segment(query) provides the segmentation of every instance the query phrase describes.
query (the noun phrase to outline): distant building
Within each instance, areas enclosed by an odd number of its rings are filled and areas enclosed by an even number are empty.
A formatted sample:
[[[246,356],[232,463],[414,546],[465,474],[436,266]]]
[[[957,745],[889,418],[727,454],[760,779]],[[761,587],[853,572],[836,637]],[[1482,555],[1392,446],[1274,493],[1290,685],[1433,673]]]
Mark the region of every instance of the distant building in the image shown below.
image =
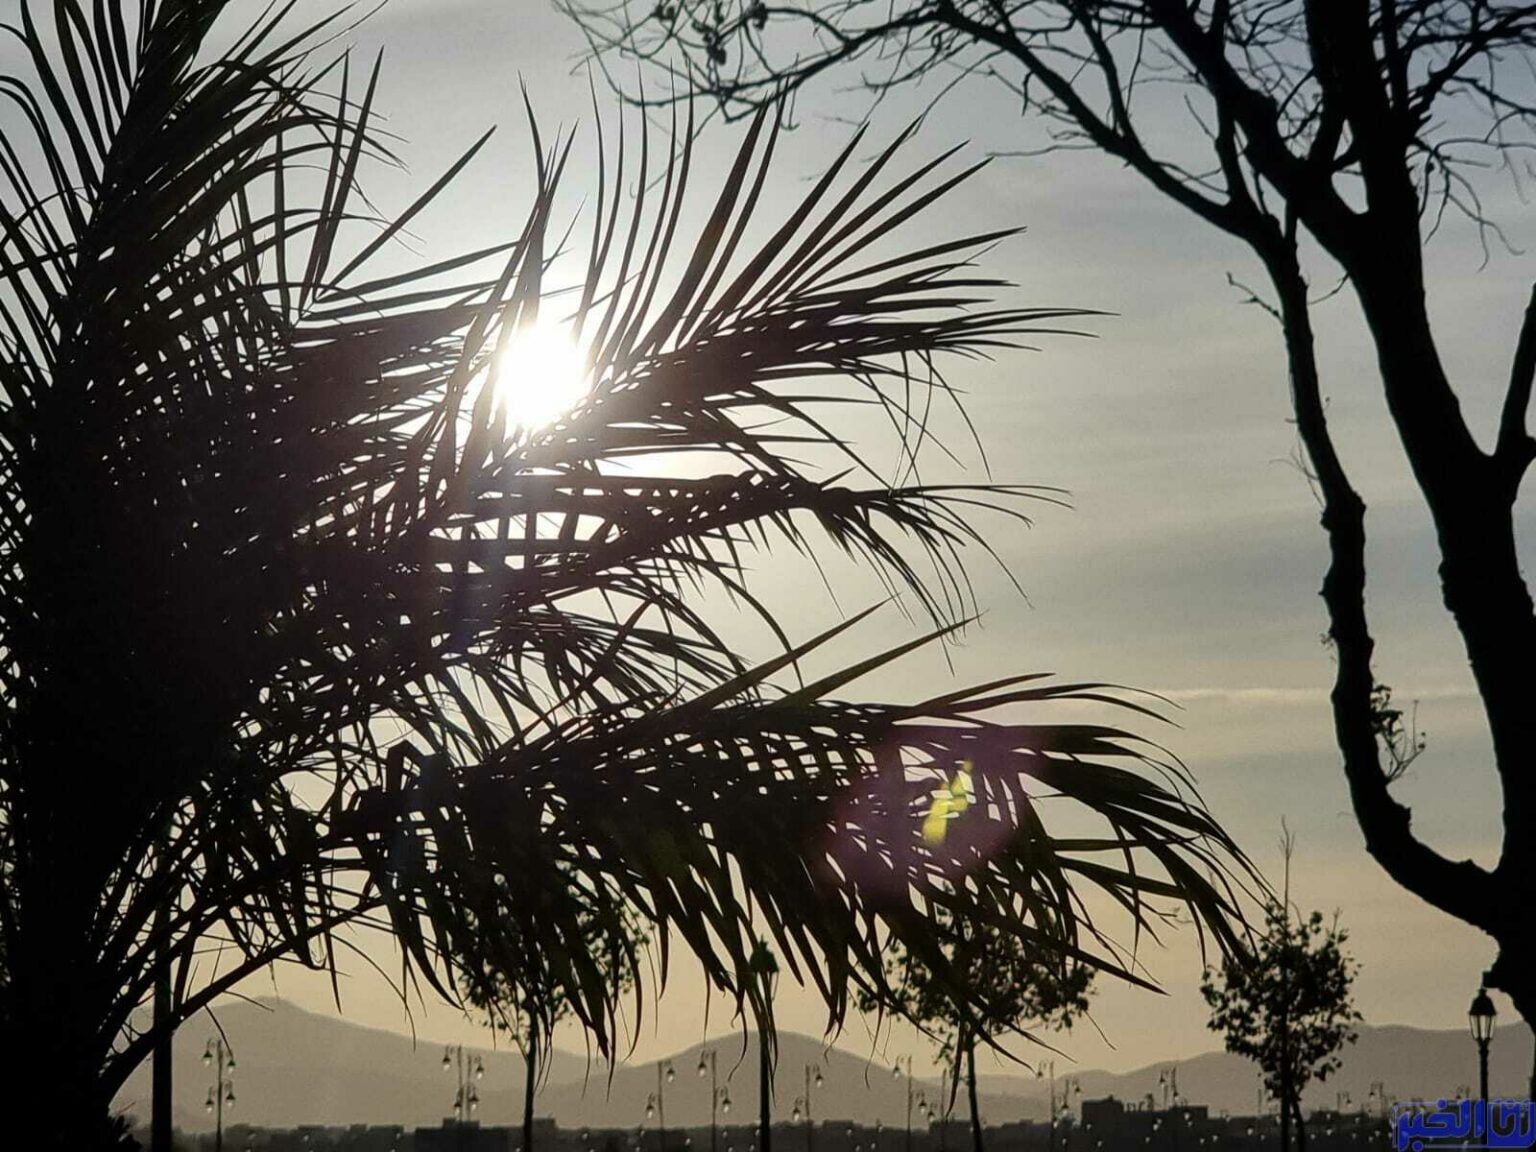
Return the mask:
[[[1279,1152],[1277,1116],[1212,1116],[1206,1105],[1180,1104],[1160,1110],[1147,1100],[1131,1103],[1110,1097],[1082,1101],[1077,1115],[1056,1122],[1018,1122],[984,1126],[985,1152]],[[225,1126],[225,1152],[522,1152],[522,1126],[486,1126],[448,1121],[437,1127],[410,1130],[399,1126],[304,1126],[287,1130],[242,1125]],[[773,1152],[909,1152],[972,1152],[970,1124],[952,1117],[948,1123],[914,1124],[909,1138],[904,1125],[874,1126],[847,1120],[822,1120],[810,1129],[805,1123],[781,1122],[774,1125]],[[711,1152],[709,1127],[668,1128],[664,1147],[656,1128],[560,1128],[550,1119],[536,1120],[533,1152]],[[1316,1109],[1307,1117],[1308,1152],[1392,1152],[1390,1124],[1383,1115]],[[715,1152],[757,1152],[758,1127],[740,1123],[718,1126]],[[177,1150],[213,1152],[213,1134],[177,1134]]]
[[[414,1132],[413,1152],[514,1152],[514,1129],[504,1126],[485,1127],[474,1121],[464,1122],[445,1120],[442,1126],[435,1128],[417,1128]]]

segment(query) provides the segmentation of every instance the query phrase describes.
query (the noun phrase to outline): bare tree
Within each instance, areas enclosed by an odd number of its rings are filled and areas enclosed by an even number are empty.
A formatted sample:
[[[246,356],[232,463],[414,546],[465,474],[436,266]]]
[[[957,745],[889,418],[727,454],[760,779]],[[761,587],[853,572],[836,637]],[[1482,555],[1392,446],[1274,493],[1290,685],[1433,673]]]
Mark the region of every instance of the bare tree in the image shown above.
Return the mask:
[[[1536,8],[1527,3],[1456,0],[817,0],[791,4],[705,0],[591,8],[569,0],[597,49],[647,58],[678,72],[733,113],[840,66],[857,66],[877,91],[946,69],[1006,85],[1044,134],[1039,147],[1095,149],[1130,167],[1163,195],[1249,247],[1262,264],[1273,293],[1264,301],[1282,325],[1295,420],[1320,500],[1331,560],[1321,588],[1338,663],[1330,699],[1335,733],[1357,820],[1369,852],[1396,882],[1432,906],[1481,929],[1498,944],[1488,984],[1506,991],[1527,1020],[1536,1022],[1536,936],[1527,914],[1536,884],[1536,707],[1536,615],[1517,561],[1513,512],[1536,449],[1526,423],[1536,361],[1536,294],[1512,343],[1512,364],[1497,429],[1486,448],[1464,417],[1427,309],[1424,246],[1449,211],[1471,217],[1485,245],[1501,238],[1480,197],[1477,167],[1514,164],[1533,141]],[[1412,832],[1410,810],[1389,789],[1419,747],[1372,671],[1373,641],[1366,612],[1365,503],[1341,462],[1327,415],[1315,353],[1309,282],[1328,261],[1338,266],[1358,300],[1376,353],[1380,387],[1437,534],[1443,601],[1459,629],[1482,703],[1503,799],[1502,854],[1493,870],[1442,855]]]

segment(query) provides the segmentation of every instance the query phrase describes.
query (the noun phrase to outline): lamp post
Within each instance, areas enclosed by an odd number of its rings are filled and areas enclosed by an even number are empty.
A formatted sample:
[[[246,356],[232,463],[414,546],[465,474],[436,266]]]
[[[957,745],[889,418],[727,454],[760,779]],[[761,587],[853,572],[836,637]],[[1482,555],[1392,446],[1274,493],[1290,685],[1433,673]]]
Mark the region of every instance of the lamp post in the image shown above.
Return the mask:
[[[702,1053],[697,1070],[698,1076],[702,1078],[707,1073],[710,1079],[710,1137],[710,1152],[718,1152],[718,1112],[730,1113],[731,1103],[728,1088],[723,1089],[718,1086],[716,1052],[711,1048]]]
[[[812,1112],[812,1079],[814,1074],[814,1083],[819,1088],[824,1082],[819,1064],[807,1063],[804,1067],[804,1095],[796,1099],[792,1115],[792,1120],[799,1121],[803,1118],[805,1125],[807,1152],[814,1152],[814,1122]]]
[[[1054,1152],[1055,1144],[1056,1112],[1055,1079],[1055,1065],[1054,1060],[1046,1060],[1037,1065],[1036,1074],[1037,1079],[1049,1077],[1048,1148],[1049,1152]]]
[[[1158,1083],[1162,1091],[1162,1100],[1163,1108],[1166,1112],[1171,1106],[1176,1107],[1182,1103],[1182,1098],[1179,1092],[1177,1081],[1177,1065],[1165,1070],[1159,1074]]]
[[[926,1096],[915,1088],[911,1055],[897,1058],[892,1075],[899,1078],[902,1074],[902,1064],[905,1060],[907,1082],[906,1109],[905,1152],[912,1152],[913,1147],[912,1134],[912,1116],[915,1103],[925,1118],[928,1112]]]
[[[453,1106],[456,1123],[461,1125],[468,1123],[474,1110],[478,1107],[479,1101],[476,1082],[483,1079],[484,1071],[482,1058],[476,1057],[471,1065],[467,1063],[464,1046],[446,1046],[441,1066],[444,1071],[456,1071],[456,1088]]]
[[[204,1108],[215,1115],[216,1124],[215,1141],[215,1152],[222,1152],[222,1122],[224,1106],[234,1106],[235,1097],[230,1076],[236,1066],[232,1050],[225,1045],[223,1038],[219,1037],[207,1041],[202,1059],[205,1067],[215,1066],[215,1083],[210,1087]]]
[[[657,1077],[657,1091],[650,1095],[647,1102],[645,1113],[647,1119],[655,1115],[658,1121],[658,1149],[662,1152],[666,1152],[666,1134],[664,1104],[664,1083],[675,1081],[675,1069],[669,1061],[658,1060],[656,1065]]]
[[[1081,1097],[1082,1090],[1079,1081],[1075,1076],[1064,1080],[1059,1109],[1059,1114],[1065,1127],[1063,1142],[1064,1150],[1070,1150],[1073,1126],[1065,1122],[1073,1119],[1072,1109],[1073,1097],[1077,1098],[1080,1119]]]
[[[1488,1097],[1488,1055],[1495,1024],[1496,1010],[1484,986],[1480,988],[1470,1006],[1468,1015],[1471,1032],[1478,1048],[1480,1077],[1480,1099],[1486,1104]]]
[[[760,1131],[758,1145],[759,1152],[771,1152],[771,1055],[768,1032],[766,1025],[771,1015],[779,971],[776,959],[766,942],[759,938],[750,961],[752,973],[760,982],[763,1007],[759,1023],[759,1051]]]

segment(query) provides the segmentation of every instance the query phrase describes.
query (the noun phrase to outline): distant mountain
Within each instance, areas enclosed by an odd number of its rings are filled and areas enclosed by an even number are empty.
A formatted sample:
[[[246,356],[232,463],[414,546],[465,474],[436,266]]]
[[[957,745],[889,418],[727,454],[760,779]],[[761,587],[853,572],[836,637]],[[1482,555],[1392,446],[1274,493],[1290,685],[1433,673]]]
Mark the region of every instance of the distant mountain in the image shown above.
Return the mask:
[[[1310,1088],[1304,1100],[1307,1108],[1334,1108],[1340,1092],[1348,1092],[1354,1108],[1364,1106],[1373,1082],[1383,1082],[1387,1094],[1405,1100],[1417,1097],[1434,1099],[1454,1093],[1461,1084],[1476,1090],[1478,1070],[1476,1048],[1468,1032],[1461,1030],[1430,1030],[1398,1025],[1361,1026],[1358,1042],[1344,1050],[1344,1066],[1338,1074]],[[1163,1102],[1158,1075],[1176,1068],[1179,1093],[1188,1101],[1237,1114],[1253,1114],[1256,1105],[1257,1065],[1224,1052],[1210,1052],[1193,1058],[1156,1064],[1124,1074],[1097,1071],[1071,1072],[1087,1099],[1111,1095],[1133,1102],[1151,1095],[1158,1106]],[[1524,1097],[1529,1081],[1533,1049],[1531,1030],[1521,1021],[1499,1027],[1490,1050],[1490,1094]],[[979,1084],[992,1094],[1023,1094],[1041,1101],[1047,1089],[1038,1083],[1007,1076],[980,1077]]]
[[[442,1070],[443,1047],[391,1031],[361,1027],[333,1017],[310,1013],[280,1001],[262,1000],[221,1007],[218,1018],[239,1060],[233,1076],[237,1102],[229,1116],[238,1122],[275,1126],[330,1122],[436,1124],[451,1108],[454,1078]],[[183,1026],[175,1041],[173,1110],[178,1127],[199,1131],[212,1127],[203,1107],[212,1074],[200,1063],[205,1043],[214,1030],[205,1018],[204,1024]],[[515,1051],[465,1050],[471,1056],[482,1056],[487,1073],[478,1090],[492,1116],[508,1115],[521,1106],[524,1062]],[[146,1119],[149,1111],[150,1069],[147,1060],[119,1093],[117,1106]],[[550,1083],[579,1082],[586,1072],[585,1057],[557,1051],[551,1061]]]
[[[442,1048],[389,1031],[365,1028],[278,1002],[265,1001],[223,1008],[219,1017],[240,1059],[234,1076],[238,1101],[230,1118],[253,1124],[284,1127],[307,1123],[437,1124],[451,1108],[453,1079],[441,1070]],[[1386,1026],[1363,1028],[1339,1075],[1309,1092],[1308,1107],[1334,1107],[1337,1091],[1348,1091],[1356,1107],[1363,1106],[1373,1081],[1383,1081],[1391,1096],[1437,1098],[1476,1081],[1476,1049],[1466,1032]],[[900,1124],[905,1117],[906,1083],[862,1053],[832,1048],[802,1034],[782,1033],[775,1081],[776,1115],[786,1118],[804,1089],[804,1067],[819,1064],[824,1084],[811,1088],[816,1119]],[[643,1124],[647,1097],[657,1089],[655,1064],[623,1066],[612,1072],[580,1055],[556,1051],[538,1101],[537,1114],[554,1117],[564,1126],[624,1127]],[[1085,1098],[1162,1099],[1158,1075],[1175,1067],[1182,1098],[1241,1115],[1255,1109],[1255,1065],[1226,1053],[1213,1052],[1124,1074],[1070,1070]],[[1049,1082],[1025,1075],[985,1075],[979,1081],[983,1115],[989,1123],[1045,1118]],[[176,1041],[175,1113],[178,1125],[192,1131],[210,1126],[203,1108],[208,1076],[200,1061],[207,1030],[187,1027]],[[732,1036],[714,1044],[720,1083],[730,1091],[733,1108],[721,1122],[749,1122],[757,1115],[756,1039]],[[523,1063],[515,1052],[482,1050],[487,1076],[477,1085],[482,1102],[478,1116],[488,1124],[520,1121]],[[665,1086],[666,1119],[670,1128],[708,1124],[708,1086],[695,1074],[703,1048],[696,1046],[670,1057],[676,1078]],[[1524,1024],[1501,1027],[1493,1045],[1489,1086],[1495,1095],[1522,1094],[1529,1074],[1533,1038]],[[147,1065],[129,1081],[117,1104],[143,1118],[148,1113],[149,1073]],[[914,1087],[937,1101],[941,1086],[931,1079]]]

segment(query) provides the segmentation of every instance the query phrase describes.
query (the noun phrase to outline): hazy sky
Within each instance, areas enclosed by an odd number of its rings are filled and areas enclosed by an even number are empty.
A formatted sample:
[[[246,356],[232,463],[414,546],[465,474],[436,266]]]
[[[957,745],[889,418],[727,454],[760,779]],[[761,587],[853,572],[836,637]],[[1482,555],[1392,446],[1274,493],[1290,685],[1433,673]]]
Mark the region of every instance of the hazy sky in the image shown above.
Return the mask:
[[[1291,892],[1304,907],[1340,910],[1362,968],[1357,1002],[1369,1021],[1457,1027],[1493,950],[1485,938],[1401,893],[1363,852],[1332,743],[1325,696],[1332,676],[1318,591],[1326,556],[1312,495],[1286,459],[1295,449],[1277,329],[1225,282],[1227,271],[1258,282],[1246,254],[1095,155],[996,162],[908,235],[915,242],[965,229],[1025,224],[1028,231],[987,256],[986,269],[1016,281],[1015,304],[1089,306],[1115,314],[1091,321],[1097,340],[1048,339],[1040,350],[954,370],[984,436],[996,479],[1068,487],[1075,510],[1040,508],[1032,532],[997,527],[996,543],[1027,591],[1027,602],[983,563],[975,571],[986,620],[954,653],[957,676],[972,681],[1012,671],[1042,670],[1151,688],[1182,704],[1178,728],[1156,734],[1191,767],[1213,812],[1276,881],[1282,817],[1299,838]],[[381,99],[420,187],[493,121],[503,126],[489,157],[468,171],[453,201],[418,228],[421,250],[434,256],[508,234],[529,200],[529,149],[517,85],[524,82],[545,126],[584,124],[569,208],[591,182],[591,116],[579,36],[540,0],[394,0],[351,40],[387,49]],[[1343,453],[1370,506],[1370,592],[1379,676],[1418,708],[1431,745],[1397,792],[1414,807],[1415,828],[1445,853],[1490,862],[1497,843],[1497,792],[1460,646],[1438,600],[1432,537],[1379,399],[1373,360],[1351,299],[1342,293],[1318,311],[1326,387]],[[1495,253],[1485,269],[1471,230],[1453,222],[1430,250],[1442,351],[1479,431],[1490,430],[1534,264],[1530,257]],[[1060,1043],[1082,1065],[1120,1069],[1215,1047],[1196,988],[1200,966],[1192,932],[1142,956],[1167,996],[1103,985],[1094,1021]],[[767,210],[783,211],[849,130],[843,120],[870,112],[865,97],[826,86],[800,101],[801,128],[785,139]],[[1017,146],[1021,123],[1007,94],[980,84],[956,89],[926,121],[910,155],[923,158],[968,138],[972,156]],[[638,1060],[694,1042],[705,1028],[699,978],[680,962],[661,1012],[638,1039]],[[402,1011],[381,982],[356,964],[344,1005],[352,1019],[402,1028]],[[869,690],[898,696],[928,691],[950,676],[941,659],[911,661]],[[874,108],[871,150],[906,124],[921,104],[906,95]],[[1495,207],[1518,246],[1536,241],[1530,208],[1505,189]],[[782,1024],[815,1033],[822,1022],[813,995],[785,992]],[[479,1040],[482,1036],[441,1008],[416,1018],[423,1035]],[[280,988],[303,1006],[324,1008],[330,994],[323,981],[284,977]],[[738,138],[731,126],[711,126],[702,149],[710,172]],[[817,584],[798,618],[805,632],[837,615]],[[864,605],[857,582],[839,600],[845,610]],[[1530,552],[1531,504],[1522,502],[1523,547]],[[724,1004],[715,1004],[710,1028],[730,1029]],[[865,1029],[854,1024],[844,1042],[867,1047]],[[889,633],[877,628],[860,643],[879,644]]]

